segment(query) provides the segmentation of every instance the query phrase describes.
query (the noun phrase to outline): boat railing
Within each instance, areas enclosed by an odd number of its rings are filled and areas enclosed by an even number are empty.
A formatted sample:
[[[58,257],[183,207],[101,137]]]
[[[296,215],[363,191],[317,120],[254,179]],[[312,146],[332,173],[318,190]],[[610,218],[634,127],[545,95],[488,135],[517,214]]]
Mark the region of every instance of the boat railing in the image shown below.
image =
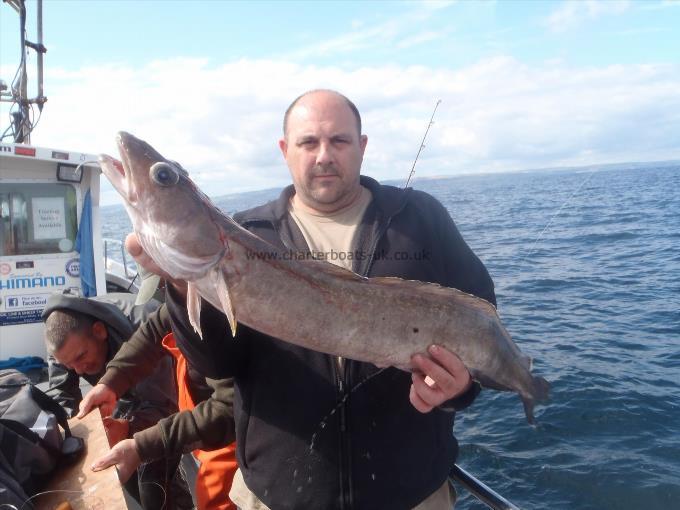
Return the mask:
[[[467,490],[483,503],[493,510],[520,510],[518,507],[506,499],[475,477],[456,464],[455,464],[449,475],[449,481],[455,481]]]
[[[134,261],[129,260],[124,244],[121,240],[109,238],[103,238],[105,268],[110,271],[114,266],[119,272],[123,272],[118,276],[123,276],[128,280],[133,280],[137,274],[137,270]]]

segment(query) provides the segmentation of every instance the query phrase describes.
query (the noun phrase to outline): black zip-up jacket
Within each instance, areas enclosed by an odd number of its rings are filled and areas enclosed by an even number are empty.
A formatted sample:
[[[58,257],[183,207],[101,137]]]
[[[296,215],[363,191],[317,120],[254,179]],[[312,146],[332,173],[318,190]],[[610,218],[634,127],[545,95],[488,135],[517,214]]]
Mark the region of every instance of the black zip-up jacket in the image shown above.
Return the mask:
[[[355,386],[379,370],[373,365],[347,359],[340,374],[334,357],[290,344],[240,325],[235,339],[230,338],[225,317],[203,301],[201,315],[202,341],[194,334],[181,299],[169,292],[168,304],[176,340],[203,352],[201,372],[211,378],[235,377],[235,411],[238,460],[247,486],[271,509],[405,509],[414,507],[442,485],[457,457],[458,447],[452,431],[455,413],[438,409],[426,414],[419,413],[409,402],[410,374],[391,367],[359,386]],[[371,191],[373,198],[355,236],[354,272],[370,277],[391,276],[437,283],[482,297],[495,305],[493,284],[486,269],[463,240],[447,211],[437,200],[424,192],[381,185],[363,175],[360,183]],[[294,188],[288,186],[277,200],[234,216],[246,228],[275,246],[308,254],[307,242],[286,209]],[[477,383],[466,393],[448,404],[455,410],[469,405],[480,390]]]

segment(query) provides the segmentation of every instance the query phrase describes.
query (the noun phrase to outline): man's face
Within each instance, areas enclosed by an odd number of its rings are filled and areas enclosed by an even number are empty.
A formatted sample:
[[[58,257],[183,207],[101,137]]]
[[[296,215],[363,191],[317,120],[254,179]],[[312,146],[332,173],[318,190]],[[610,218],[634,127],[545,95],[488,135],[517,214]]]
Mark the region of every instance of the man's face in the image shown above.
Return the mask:
[[[367,139],[358,132],[357,120],[350,108],[342,98],[329,92],[316,92],[302,98],[291,111],[288,118],[287,132],[285,138],[279,141],[279,145],[289,167],[296,192],[295,199],[311,210],[327,213],[335,212],[351,204],[360,194],[359,175]]]
[[[103,370],[105,365],[108,346],[106,340],[106,330],[102,323],[96,321],[90,331],[70,333],[62,347],[57,351],[53,353],[58,362],[80,375],[95,375],[99,373]]]

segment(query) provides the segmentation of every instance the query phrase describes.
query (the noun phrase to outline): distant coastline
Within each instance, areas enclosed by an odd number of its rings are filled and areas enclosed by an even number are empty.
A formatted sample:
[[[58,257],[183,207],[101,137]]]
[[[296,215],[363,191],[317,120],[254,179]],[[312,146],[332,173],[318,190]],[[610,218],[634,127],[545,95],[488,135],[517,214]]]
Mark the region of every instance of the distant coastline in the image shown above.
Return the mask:
[[[611,163],[576,166],[545,167],[541,168],[482,172],[469,172],[453,174],[446,174],[435,176],[418,176],[417,169],[412,181],[417,186],[417,181],[428,181],[475,177],[485,177],[515,174],[550,173],[595,172],[638,169],[642,170],[672,167],[676,166],[680,167],[680,160],[665,160],[663,161]],[[258,190],[246,191],[214,196],[210,195],[210,199],[218,203],[229,203],[235,201],[251,204],[256,203],[264,203],[277,197],[282,187],[274,187]],[[407,176],[401,179],[380,180],[384,183],[403,187]],[[101,207],[107,210],[123,210],[123,206],[119,204],[109,204]]]
[[[418,176],[417,168],[414,178],[420,181],[466,177],[517,174],[526,174],[548,172],[554,173],[571,172],[608,171],[638,169],[647,169],[664,168],[677,166],[680,167],[680,160],[661,160],[663,161],[633,162],[628,162],[584,165],[570,166],[542,167],[536,168],[508,170],[465,172],[453,174],[444,174],[432,176]],[[406,180],[406,176],[402,179],[392,179],[380,181],[387,184],[403,184]]]

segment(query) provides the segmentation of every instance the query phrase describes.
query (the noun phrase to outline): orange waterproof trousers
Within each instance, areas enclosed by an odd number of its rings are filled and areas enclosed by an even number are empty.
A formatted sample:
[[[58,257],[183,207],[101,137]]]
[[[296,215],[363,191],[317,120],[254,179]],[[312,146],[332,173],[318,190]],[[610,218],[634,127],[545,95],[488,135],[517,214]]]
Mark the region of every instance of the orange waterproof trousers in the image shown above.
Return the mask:
[[[195,484],[196,501],[198,510],[236,510],[236,506],[231,501],[228,496],[234,475],[238,467],[236,459],[236,444],[232,443],[221,449],[212,451],[194,450],[193,453],[200,463]],[[180,411],[193,409],[196,405],[190,393],[187,378],[187,362],[181,352],[176,346],[174,335],[170,333],[163,338],[162,344],[164,348],[172,354],[176,361],[176,372],[178,388],[178,406]]]

